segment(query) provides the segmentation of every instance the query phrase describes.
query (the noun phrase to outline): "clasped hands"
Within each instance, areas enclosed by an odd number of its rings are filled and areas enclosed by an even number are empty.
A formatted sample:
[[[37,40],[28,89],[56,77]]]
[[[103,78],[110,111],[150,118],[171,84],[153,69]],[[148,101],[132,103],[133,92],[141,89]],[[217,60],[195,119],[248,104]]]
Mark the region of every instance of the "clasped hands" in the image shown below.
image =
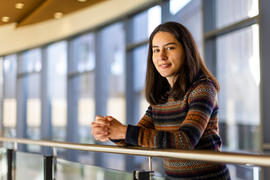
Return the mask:
[[[91,123],[92,130],[91,132],[94,136],[95,139],[100,141],[105,142],[111,139],[112,140],[121,139],[125,139],[126,134],[127,126],[124,125],[116,119],[110,116],[103,116],[105,117],[100,116],[96,116],[95,121]]]

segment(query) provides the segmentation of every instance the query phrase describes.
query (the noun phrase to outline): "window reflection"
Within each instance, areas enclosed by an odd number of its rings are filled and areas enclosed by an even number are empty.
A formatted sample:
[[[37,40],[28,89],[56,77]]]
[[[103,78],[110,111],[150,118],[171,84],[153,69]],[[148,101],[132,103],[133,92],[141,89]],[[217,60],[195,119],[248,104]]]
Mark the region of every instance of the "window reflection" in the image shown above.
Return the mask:
[[[217,38],[217,77],[221,86],[221,90],[219,95],[221,132],[223,137],[224,146],[230,150],[240,150],[259,151],[260,149],[259,133],[260,117],[259,91],[260,75],[259,42],[258,25],[253,25],[252,27],[248,27],[226,35]]]
[[[107,103],[107,114],[112,116],[116,118],[120,121],[125,124],[126,123],[125,110],[125,70],[124,72],[125,66],[124,58],[125,56],[125,34],[123,28],[123,23],[117,23],[108,27],[103,30],[102,42],[102,46],[106,51],[103,57],[103,62],[109,66],[108,79],[108,93],[109,97]]]
[[[64,41],[49,45],[47,50],[48,54],[48,95],[50,103],[51,108],[52,134],[52,140],[60,141],[64,141],[66,138],[67,109],[66,91],[67,83],[67,43]]]
[[[16,92],[17,64],[17,59],[15,54],[12,55],[6,56],[5,56],[3,60],[4,80],[4,87],[3,114],[3,121],[4,131],[3,136],[6,137],[16,137],[16,123],[17,105],[16,96]]]
[[[69,67],[69,71],[79,71],[77,72],[91,71],[95,69],[95,58],[94,37],[95,39],[94,33],[90,33],[77,37],[79,38],[74,39],[74,47],[73,45],[74,51],[74,58],[72,59],[76,65],[72,66]]]
[[[101,82],[103,83],[101,91],[104,98],[106,104],[103,104],[107,110],[106,114],[114,117],[124,124],[126,124],[126,112],[125,89],[125,42],[125,34],[123,25],[122,21],[111,25],[101,30],[101,45],[102,49],[100,49],[101,57],[98,61],[102,61],[102,75],[103,76],[99,77]],[[124,156],[116,154],[103,154],[105,167],[118,169],[123,170],[125,169],[124,160]],[[115,164],[116,160],[119,163]],[[105,108],[103,107],[96,107],[99,108]],[[107,144],[113,144],[108,142]]]
[[[203,24],[202,20],[203,18],[203,2],[204,1],[200,0],[193,1],[195,0],[191,1],[186,1],[187,4],[180,9],[173,17],[173,20],[182,24],[190,31],[196,43],[196,44],[201,56],[203,57],[204,54],[203,49]],[[173,1],[170,3],[172,3],[178,0],[176,0],[174,1],[170,0]]]
[[[24,96],[26,102],[25,106],[26,112],[26,128],[27,126],[26,138],[33,139],[40,139],[40,132],[41,116],[41,112],[40,89],[40,81],[41,61],[41,51],[40,47],[35,49],[29,50],[24,52],[21,57],[20,61],[18,64],[18,75],[19,75],[18,79],[20,82],[20,80],[24,83],[22,91],[24,91],[25,97]],[[31,152],[40,152],[40,146],[28,145],[27,146],[27,150]]]
[[[159,25],[161,22],[161,10],[160,6],[154,6],[148,10],[141,13],[133,17],[133,28],[134,26],[132,37],[132,42],[136,43],[139,42],[143,41],[148,40],[149,35],[151,34],[155,27]]]
[[[79,143],[83,143],[90,144],[94,143],[94,139],[90,132],[91,130],[90,123],[94,121],[95,115],[95,49],[94,45],[95,41],[95,37],[93,33],[89,33],[78,37],[78,38],[74,39],[74,58],[72,58],[74,65],[69,67],[69,71],[76,71],[80,72],[78,83],[79,88],[78,101],[78,119],[79,128],[78,133],[79,139]],[[84,163],[90,164],[94,164],[94,152],[80,151],[79,154],[79,162]]]
[[[216,20],[216,24],[217,28],[221,28],[245,19],[248,18],[258,15],[259,10],[258,6],[259,6],[258,0],[247,0],[243,1],[227,0],[224,0],[220,1],[216,1],[216,15],[217,13]]]
[[[174,15],[181,10],[184,6],[188,4],[191,0],[180,0],[182,1],[176,0],[170,0],[170,12],[173,16]]]
[[[20,60],[18,68],[18,73],[25,73],[40,72],[42,67],[41,62],[41,49],[39,48],[35,48],[37,49],[28,50],[30,51],[25,51],[23,54],[23,58]]]
[[[146,100],[145,97],[144,91],[145,81],[146,71],[147,61],[148,45],[144,45],[134,50],[134,73],[133,78],[134,76],[134,91],[136,96],[136,100],[135,105],[136,103],[135,110],[135,121],[136,119],[138,123],[141,118],[142,118],[148,108],[149,104]]]
[[[26,77],[26,83],[27,83],[26,87],[27,87],[26,91],[27,95],[26,113],[27,131],[27,138],[39,140],[41,136],[40,132],[41,116],[41,110],[40,91],[40,74],[38,73],[34,73],[36,74],[31,74]],[[27,145],[27,147],[28,151],[33,152],[40,152],[41,148],[40,146],[31,145]]]

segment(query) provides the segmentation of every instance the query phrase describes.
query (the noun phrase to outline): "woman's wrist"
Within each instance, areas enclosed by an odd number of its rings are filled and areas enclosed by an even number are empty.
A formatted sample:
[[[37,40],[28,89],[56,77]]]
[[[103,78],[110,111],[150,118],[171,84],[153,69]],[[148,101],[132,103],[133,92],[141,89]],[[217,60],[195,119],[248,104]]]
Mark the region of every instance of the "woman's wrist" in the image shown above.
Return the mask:
[[[127,126],[125,125],[122,126],[121,135],[121,139],[125,139],[126,138]]]

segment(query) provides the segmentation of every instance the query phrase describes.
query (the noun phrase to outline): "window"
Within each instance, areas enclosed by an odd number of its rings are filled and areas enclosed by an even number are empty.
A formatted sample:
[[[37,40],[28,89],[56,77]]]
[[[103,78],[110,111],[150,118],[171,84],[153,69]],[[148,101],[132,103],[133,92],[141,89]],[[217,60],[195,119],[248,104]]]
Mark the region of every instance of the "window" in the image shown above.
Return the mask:
[[[15,54],[7,56],[6,55],[3,59],[3,67],[4,73],[3,71],[4,77],[4,90],[3,111],[3,121],[4,131],[3,136],[6,137],[16,137],[16,124],[17,104],[16,97],[17,67],[17,58]]]
[[[66,90],[67,88],[67,41],[62,41],[57,43],[49,45],[47,50],[48,54],[47,53],[48,59],[48,94],[51,110],[52,133],[52,140],[61,141],[65,141],[66,137],[67,110]]]
[[[107,115],[112,116],[121,122],[121,123],[126,124],[126,109],[125,92],[126,94],[125,85],[125,34],[123,24],[122,22],[118,22],[102,29],[100,33],[100,40],[102,48],[97,50],[98,53],[100,53],[100,59],[97,61],[101,61],[99,69],[101,74],[96,78],[101,83],[100,90],[100,95],[103,96],[102,102],[101,106],[96,108],[105,108],[106,110],[105,114],[97,114],[102,116]],[[120,169],[125,170],[124,160],[124,156],[116,154],[104,154],[101,156],[105,157],[104,162],[106,167]],[[119,163],[115,164],[116,160]]]
[[[19,66],[20,68],[25,67],[21,72],[19,77],[24,79],[25,86],[24,90],[26,95],[25,100],[26,98],[26,116],[27,132],[26,134],[27,138],[32,139],[40,139],[40,132],[41,116],[41,112],[40,89],[40,82],[41,76],[40,78],[41,62],[41,49],[37,48],[38,49],[34,49],[24,52],[22,56],[22,60],[23,64],[19,63],[22,66]],[[40,146],[27,145],[27,150],[31,152],[39,152],[40,150]]]
[[[183,7],[172,17],[174,21],[178,22],[184,25],[191,33],[196,43],[196,44],[201,56],[203,57],[204,54],[203,49],[203,23],[202,19],[203,15],[202,6],[202,0],[190,1],[187,0],[182,2],[188,3]],[[174,5],[174,2],[178,0],[170,0],[171,4]]]
[[[154,6],[148,10],[141,13],[133,17],[133,28],[134,26],[132,37],[132,41],[133,43],[137,43],[143,41],[148,40],[148,38],[152,32],[155,28],[157,26],[161,23],[161,10],[160,6]]]
[[[259,10],[258,6],[259,6],[258,0],[237,0],[239,1],[231,0],[225,0],[220,1],[216,1],[216,24],[217,28],[223,28],[221,27],[227,26],[245,19],[253,17],[257,15],[258,15]]]
[[[182,1],[176,0],[170,0],[170,12],[173,16],[174,15],[187,5],[191,0],[180,0]]]
[[[221,86],[221,90],[219,95],[220,113],[221,133],[223,134],[224,146],[233,151],[237,150],[260,151],[260,145],[258,140],[259,136],[260,114],[260,105],[259,98],[260,94],[259,90],[260,78],[259,38],[258,27],[256,23],[255,25],[218,37],[217,42],[217,77]]]
[[[134,81],[133,79],[134,85],[134,90],[136,98],[135,99],[136,102],[134,103],[138,106],[135,106],[135,119],[139,120],[138,121],[143,117],[146,112],[147,108],[148,110],[149,103],[146,101],[145,96],[144,90],[145,82],[146,71],[147,61],[148,46],[146,45],[134,49],[134,56],[133,54],[134,62],[133,60],[134,68],[134,76],[133,74]]]
[[[70,58],[72,62],[68,62],[72,65],[69,66],[69,74],[73,72],[78,72],[80,75],[71,75],[75,83],[72,85],[77,86],[78,92],[78,106],[73,108],[78,108],[78,118],[73,120],[78,122],[78,126],[79,128],[78,133],[79,143],[83,143],[94,144],[94,139],[91,133],[91,129],[90,124],[94,121],[95,115],[95,45],[95,37],[94,33],[88,33],[75,38],[73,44],[72,48],[74,51],[74,58]],[[94,164],[94,153],[85,151],[79,151],[79,162],[89,164]]]

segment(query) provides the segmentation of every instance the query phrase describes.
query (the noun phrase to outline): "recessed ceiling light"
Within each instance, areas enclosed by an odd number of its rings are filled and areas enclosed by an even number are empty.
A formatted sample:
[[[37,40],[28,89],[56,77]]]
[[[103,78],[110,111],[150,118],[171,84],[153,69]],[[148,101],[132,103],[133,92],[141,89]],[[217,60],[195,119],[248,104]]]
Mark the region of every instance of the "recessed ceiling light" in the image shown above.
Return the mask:
[[[5,16],[3,17],[2,18],[3,23],[4,22],[8,22],[10,18],[10,17]]]
[[[63,14],[64,13],[58,12],[57,11],[54,15],[54,18],[58,19],[62,18]]]
[[[86,2],[88,0],[77,0],[80,2]]]
[[[15,6],[17,9],[22,9],[24,6],[24,4],[22,3],[16,3]]]

